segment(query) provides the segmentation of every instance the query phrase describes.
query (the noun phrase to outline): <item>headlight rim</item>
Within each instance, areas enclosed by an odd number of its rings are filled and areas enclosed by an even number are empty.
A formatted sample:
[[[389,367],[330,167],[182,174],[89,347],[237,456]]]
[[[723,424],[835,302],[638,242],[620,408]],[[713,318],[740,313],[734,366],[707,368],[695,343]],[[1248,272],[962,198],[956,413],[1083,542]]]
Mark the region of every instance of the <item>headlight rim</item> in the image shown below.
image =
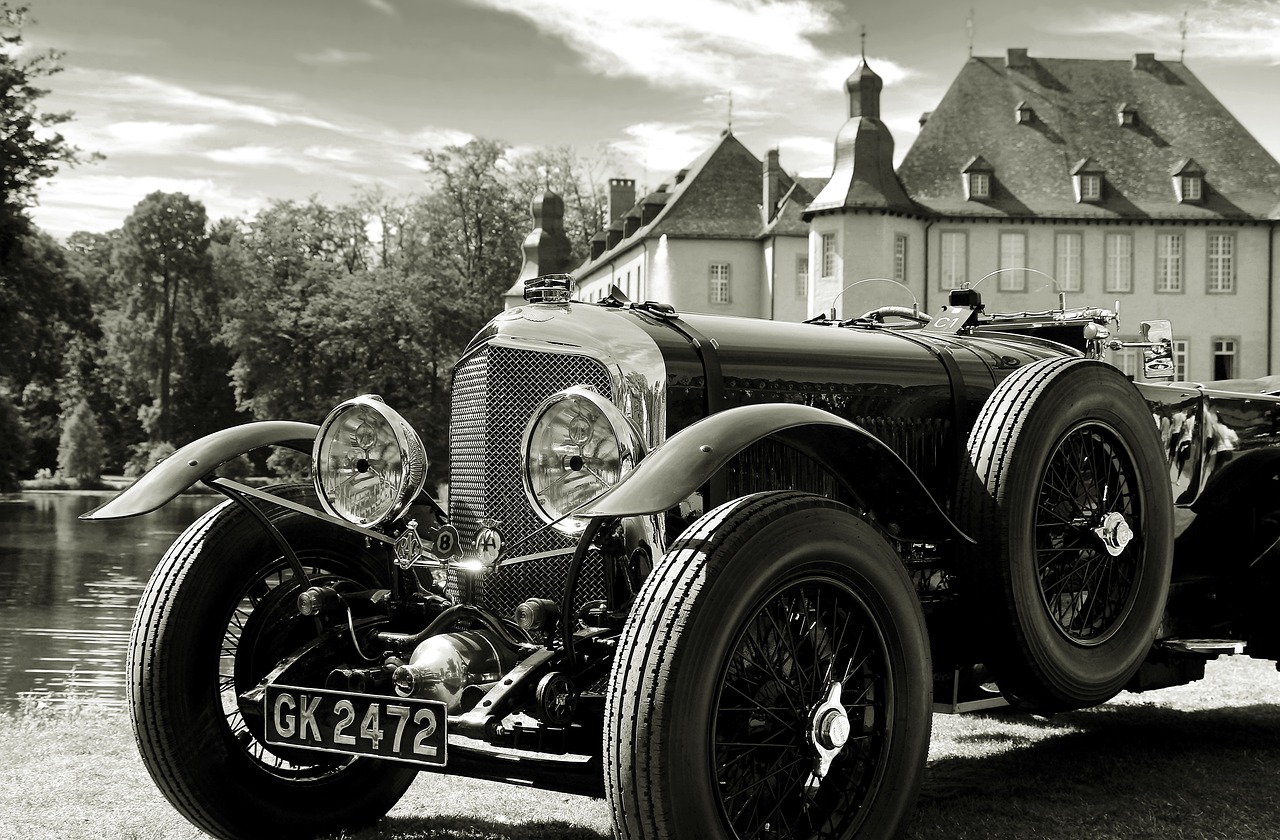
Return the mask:
[[[522,433],[520,450],[522,487],[531,508],[539,519],[564,536],[577,537],[586,529],[587,520],[572,516],[572,511],[563,511],[557,514],[548,511],[538,499],[532,484],[530,449],[533,437],[543,417],[558,404],[571,399],[584,399],[603,415],[618,446],[621,464],[619,482],[634,469],[646,454],[645,440],[622,410],[590,385],[577,385],[557,391],[544,399],[529,416]],[[601,494],[582,504],[588,504]]]
[[[402,515],[414,501],[425,485],[429,462],[420,436],[408,421],[376,394],[363,394],[344,401],[332,409],[321,424],[312,448],[313,485],[322,508],[326,513],[365,528],[375,528]],[[361,408],[373,410],[392,432],[402,463],[401,477],[393,502],[378,516],[370,518],[359,518],[344,511],[335,504],[325,486],[325,481],[332,473],[322,470],[324,460],[322,450],[334,425],[350,411]]]

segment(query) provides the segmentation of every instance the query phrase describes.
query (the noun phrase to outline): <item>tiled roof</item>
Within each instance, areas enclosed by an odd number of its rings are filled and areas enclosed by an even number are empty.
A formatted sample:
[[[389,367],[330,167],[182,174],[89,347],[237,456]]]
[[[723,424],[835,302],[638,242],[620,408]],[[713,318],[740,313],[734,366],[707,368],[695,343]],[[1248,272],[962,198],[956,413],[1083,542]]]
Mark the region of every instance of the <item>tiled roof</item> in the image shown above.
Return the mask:
[[[940,214],[996,217],[1238,219],[1274,217],[1280,195],[1280,166],[1182,62],[1158,61],[1146,54],[1129,60],[1042,59],[1012,54],[1018,69],[1007,68],[1005,58],[970,58],[927,121],[897,172],[912,199]],[[1177,202],[1171,174],[1189,157],[1204,169],[1205,200],[1197,204]],[[960,171],[977,155],[993,167],[990,200],[966,201]],[[1103,173],[1103,196],[1100,202],[1077,202],[1071,176],[1072,168],[1085,159]],[[1035,112],[1031,121],[1019,125],[1014,111],[1023,102]],[[1137,112],[1135,125],[1120,126],[1119,111],[1127,106]]]
[[[665,235],[688,238],[757,239],[764,233],[761,210],[762,192],[762,163],[730,131],[725,131],[717,142],[684,170],[668,193],[653,193],[640,200],[633,212],[647,203],[662,208],[649,214],[650,220],[594,259],[589,259],[576,269],[575,274],[584,275],[645,239]],[[807,234],[807,227],[798,223],[798,211],[792,211],[789,201],[773,227],[784,226],[788,229],[770,232]],[[812,199],[802,186],[805,203]],[[793,214],[796,221],[796,230],[791,230]]]

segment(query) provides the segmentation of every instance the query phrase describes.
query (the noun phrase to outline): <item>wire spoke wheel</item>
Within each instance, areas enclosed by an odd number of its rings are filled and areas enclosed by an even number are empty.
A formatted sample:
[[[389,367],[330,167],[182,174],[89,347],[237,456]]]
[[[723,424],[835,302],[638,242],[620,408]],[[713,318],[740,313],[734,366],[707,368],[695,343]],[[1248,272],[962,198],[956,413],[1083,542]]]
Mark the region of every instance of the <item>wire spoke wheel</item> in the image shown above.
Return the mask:
[[[769,598],[745,625],[727,661],[714,714],[714,761],[725,820],[740,838],[811,837],[842,837],[874,784],[886,742],[888,668],[881,639],[859,598],[847,587],[826,578],[793,583]],[[822,705],[833,683],[840,685],[843,722],[842,747],[821,779],[815,779],[815,724],[813,712]]]
[[[1142,520],[1134,459],[1115,432],[1102,424],[1088,423],[1072,428],[1050,457],[1036,503],[1036,569],[1042,603],[1060,632],[1076,644],[1093,645],[1106,641],[1123,621],[1132,605],[1142,548],[1142,535],[1134,533],[1132,524]]]

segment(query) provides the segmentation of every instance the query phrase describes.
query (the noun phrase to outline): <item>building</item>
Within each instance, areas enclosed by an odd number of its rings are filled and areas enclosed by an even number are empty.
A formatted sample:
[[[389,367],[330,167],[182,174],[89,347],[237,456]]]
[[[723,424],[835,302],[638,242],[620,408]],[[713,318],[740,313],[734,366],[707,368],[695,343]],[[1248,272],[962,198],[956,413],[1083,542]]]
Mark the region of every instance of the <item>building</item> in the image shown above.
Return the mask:
[[[595,300],[608,294],[614,285],[631,300],[659,300],[674,305],[677,310],[793,320],[806,317],[808,296],[808,228],[800,215],[813,198],[814,179],[794,179],[781,169],[777,150],[770,150],[763,161],[756,157],[729,131],[724,131],[716,144],[668,183],[636,201],[634,181],[615,179],[610,183],[610,226],[592,241],[589,259],[574,272],[581,300]]]
[[[668,301],[679,310],[798,320],[829,311],[848,318],[879,304],[919,305],[926,312],[941,306],[950,288],[976,284],[989,312],[1049,310],[1060,302],[1118,307],[1122,317],[1119,338],[1137,340],[1140,319],[1165,318],[1173,322],[1178,378],[1202,380],[1260,376],[1280,371],[1280,306],[1273,291],[1280,268],[1280,166],[1183,64],[1140,53],[1129,60],[1038,59],[1012,48],[1004,57],[970,57],[935,110],[921,117],[921,132],[895,171],[893,137],[880,118],[881,80],[863,60],[847,81],[848,118],[836,135],[832,176],[816,182],[784,174],[773,150],[761,162],[729,132],[670,184],[635,202],[633,182],[616,181],[618,213],[577,270],[581,299],[597,299],[615,285],[632,299]],[[1114,361],[1132,374],[1139,368],[1136,351],[1120,351]]]
[[[1138,320],[1165,317],[1174,325],[1178,378],[1200,380],[1260,376],[1280,370],[1274,288],[1280,263],[1277,241],[1280,165],[1181,62],[1157,60],[1152,54],[1137,54],[1129,60],[1036,59],[1024,49],[1010,49],[1003,58],[970,58],[934,111],[924,117],[921,131],[896,173],[905,193],[925,211],[911,233],[923,245],[909,251],[924,263],[911,267],[911,276],[930,307],[952,286],[977,283],[991,270],[1005,269],[977,286],[991,312],[1049,308],[1059,291],[1070,301],[1120,306],[1122,338],[1137,340]],[[1116,361],[1130,373],[1136,370],[1136,352],[1126,350]],[[822,225],[821,207],[812,207],[815,231]]]

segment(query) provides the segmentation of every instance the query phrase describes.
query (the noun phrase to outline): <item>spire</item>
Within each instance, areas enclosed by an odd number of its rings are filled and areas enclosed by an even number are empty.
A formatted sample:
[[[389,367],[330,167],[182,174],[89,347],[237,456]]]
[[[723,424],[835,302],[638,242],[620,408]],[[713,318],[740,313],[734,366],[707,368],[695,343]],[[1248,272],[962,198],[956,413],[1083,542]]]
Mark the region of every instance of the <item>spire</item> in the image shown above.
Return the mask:
[[[888,128],[880,121],[880,94],[883,88],[883,79],[868,66],[864,55],[845,85],[848,96],[849,118],[837,134],[835,145],[835,159],[831,178],[802,216],[808,220],[815,212],[860,207],[913,211],[914,206],[902,187],[893,169],[893,140]]]

